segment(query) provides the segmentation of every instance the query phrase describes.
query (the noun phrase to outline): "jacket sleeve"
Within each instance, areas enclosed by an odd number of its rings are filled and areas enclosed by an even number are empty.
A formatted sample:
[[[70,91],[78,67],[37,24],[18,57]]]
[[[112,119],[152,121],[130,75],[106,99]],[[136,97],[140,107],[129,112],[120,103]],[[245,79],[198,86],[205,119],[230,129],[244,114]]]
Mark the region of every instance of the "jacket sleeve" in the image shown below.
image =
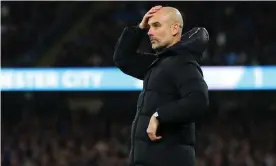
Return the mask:
[[[157,109],[158,114],[159,118],[160,124],[171,123],[188,123],[193,122],[204,113],[209,104],[208,93],[208,88],[201,74],[195,65],[186,65],[176,69],[172,72],[168,73],[172,78],[173,82],[176,86],[181,96],[179,100],[166,104]]]
[[[135,26],[133,27],[126,27],[122,33],[116,45],[115,50],[113,57],[114,62],[117,67],[123,72],[126,74],[139,79],[143,81],[144,74],[146,73],[148,66],[157,58],[152,54],[140,53],[136,52],[139,47],[143,37],[146,33],[147,32]]]

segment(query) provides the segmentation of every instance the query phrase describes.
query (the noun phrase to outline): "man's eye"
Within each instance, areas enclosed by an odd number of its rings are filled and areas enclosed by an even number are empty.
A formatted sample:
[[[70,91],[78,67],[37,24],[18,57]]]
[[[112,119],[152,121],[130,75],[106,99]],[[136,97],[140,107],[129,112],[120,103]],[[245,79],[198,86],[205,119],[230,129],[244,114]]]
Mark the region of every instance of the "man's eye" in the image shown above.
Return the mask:
[[[153,24],[153,27],[160,27],[160,24]]]

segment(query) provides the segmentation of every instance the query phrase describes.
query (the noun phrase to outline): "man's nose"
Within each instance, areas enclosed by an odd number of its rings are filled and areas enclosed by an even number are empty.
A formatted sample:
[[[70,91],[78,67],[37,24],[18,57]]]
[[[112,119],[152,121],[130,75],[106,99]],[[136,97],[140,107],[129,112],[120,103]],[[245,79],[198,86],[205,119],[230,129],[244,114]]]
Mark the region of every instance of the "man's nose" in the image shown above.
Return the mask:
[[[153,36],[153,33],[152,28],[149,28],[148,33],[147,32],[148,36]]]

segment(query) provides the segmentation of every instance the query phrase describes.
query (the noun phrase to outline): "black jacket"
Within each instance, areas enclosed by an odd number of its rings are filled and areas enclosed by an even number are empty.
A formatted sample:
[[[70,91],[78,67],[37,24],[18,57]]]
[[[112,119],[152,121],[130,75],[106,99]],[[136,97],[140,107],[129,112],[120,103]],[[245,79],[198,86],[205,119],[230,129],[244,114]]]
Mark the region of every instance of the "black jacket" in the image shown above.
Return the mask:
[[[182,36],[182,40],[173,46],[162,51],[156,54],[142,53],[136,52],[146,31],[142,30],[137,27],[126,27],[118,40],[113,58],[116,65],[120,70],[126,74],[134,77],[143,80],[143,90],[140,94],[137,104],[137,112],[132,127],[130,161],[132,166],[175,166],[179,165],[184,166],[193,166],[195,161],[194,147],[195,141],[195,121],[199,116],[203,114],[208,105],[208,88],[204,80],[202,71],[198,63],[207,45],[209,38],[208,33],[205,28],[194,28]],[[158,111],[160,124],[158,130],[158,135],[162,136],[161,140],[154,142],[150,140],[146,132],[151,115]]]

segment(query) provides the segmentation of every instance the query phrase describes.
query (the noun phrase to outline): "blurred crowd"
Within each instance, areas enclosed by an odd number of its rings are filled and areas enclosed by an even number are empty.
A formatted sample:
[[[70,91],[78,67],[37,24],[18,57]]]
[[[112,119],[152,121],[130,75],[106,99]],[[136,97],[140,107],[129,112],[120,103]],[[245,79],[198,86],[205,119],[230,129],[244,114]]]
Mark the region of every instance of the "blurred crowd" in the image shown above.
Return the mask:
[[[83,115],[79,112],[74,114],[73,119],[68,119],[55,115],[45,115],[38,116],[34,114],[23,115],[24,117],[17,123],[11,123],[7,121],[3,122],[2,127],[2,151],[1,155],[2,159],[2,166],[127,166],[127,162],[126,157],[128,150],[126,145],[128,137],[128,127],[123,126],[115,123],[111,125],[111,132],[107,134],[106,124],[108,123],[104,120],[95,116]]]
[[[124,121],[120,115],[113,114],[113,118],[105,116],[99,113],[90,113],[86,110],[64,111],[52,109],[42,111],[31,109],[13,111],[4,109],[3,112],[1,128],[1,165],[4,166],[128,166],[129,141],[131,118],[130,116],[128,121]],[[198,124],[196,151],[197,157],[197,166],[276,166],[276,132],[275,112],[276,108],[274,105],[274,110],[247,111],[240,108],[236,109],[222,109],[217,112],[210,112],[204,121]]]
[[[276,12],[275,8],[276,4],[273,2],[205,2],[194,1],[191,2],[106,2],[103,9],[87,22],[85,28],[80,30],[78,34],[72,39],[66,41],[63,45],[63,49],[59,51],[55,66],[114,66],[112,59],[113,54],[116,43],[123,29],[127,25],[137,25],[145,13],[153,6],[159,4],[172,6],[178,8],[183,14],[185,18],[184,33],[193,27],[198,26],[206,27],[210,35],[210,42],[208,48],[204,54],[202,64],[205,65],[270,65],[276,63],[276,44],[275,40],[276,36],[276,24],[275,20]],[[7,61],[12,63],[14,59],[29,50],[44,37],[46,30],[56,21],[61,23],[60,16],[69,10],[70,3],[62,2],[1,2],[1,25],[2,51],[3,63]],[[150,44],[147,38],[140,49],[151,52]],[[56,42],[60,37],[56,36]]]
[[[40,42],[42,38],[45,33],[55,22],[60,16],[64,10],[67,6],[66,4],[62,4],[62,6],[60,2],[53,3],[43,2],[22,2],[20,1],[14,2],[8,1],[10,2],[1,2],[1,49],[2,63],[11,63],[21,56],[27,51],[32,48],[35,44]]]
[[[199,132],[197,151],[197,166],[276,166],[276,126],[275,122],[272,118],[256,116],[247,115],[243,118],[238,117],[242,110],[236,110],[238,112],[232,113],[232,117],[226,117],[226,115],[219,116],[210,124],[205,124]]]

